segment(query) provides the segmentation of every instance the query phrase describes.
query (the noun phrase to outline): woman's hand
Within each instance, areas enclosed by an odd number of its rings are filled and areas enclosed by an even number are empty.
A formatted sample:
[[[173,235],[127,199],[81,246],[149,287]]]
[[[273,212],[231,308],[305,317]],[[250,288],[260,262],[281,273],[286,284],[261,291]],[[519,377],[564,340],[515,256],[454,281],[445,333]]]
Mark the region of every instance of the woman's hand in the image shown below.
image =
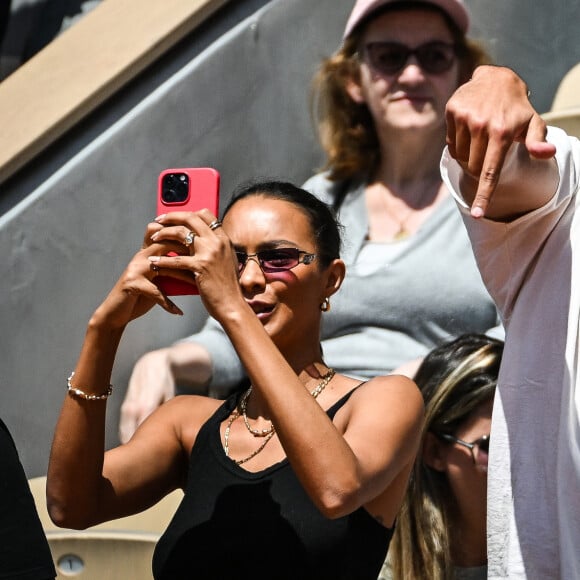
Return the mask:
[[[157,223],[149,223],[146,229],[142,248],[133,257],[109,294],[96,311],[91,321],[92,325],[104,326],[110,328],[122,328],[130,322],[146,313],[156,304],[173,314],[182,314],[182,311],[155,285],[155,279],[160,273],[156,265],[149,260],[153,256],[164,255],[169,252],[185,252],[186,248],[181,244],[168,242],[164,243],[155,242],[151,237],[164,227]],[[186,276],[186,272],[181,275]]]
[[[162,227],[152,235],[152,241],[157,243],[181,245],[182,250],[175,256],[167,256],[165,252],[149,256],[149,260],[159,275],[170,276],[190,281],[193,275],[202,300],[209,314],[219,320],[224,310],[244,303],[239,284],[236,257],[230,240],[213,214],[209,210],[205,209],[198,212],[174,212],[159,216],[155,221]]]

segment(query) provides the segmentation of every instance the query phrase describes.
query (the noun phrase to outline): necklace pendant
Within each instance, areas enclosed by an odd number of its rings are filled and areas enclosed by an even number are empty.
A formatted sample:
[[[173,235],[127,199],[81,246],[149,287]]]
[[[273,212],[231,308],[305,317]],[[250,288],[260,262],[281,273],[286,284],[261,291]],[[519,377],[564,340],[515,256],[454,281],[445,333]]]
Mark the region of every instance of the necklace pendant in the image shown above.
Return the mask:
[[[396,241],[400,241],[405,239],[409,237],[409,233],[405,228],[401,227],[397,233],[395,235],[393,239]]]

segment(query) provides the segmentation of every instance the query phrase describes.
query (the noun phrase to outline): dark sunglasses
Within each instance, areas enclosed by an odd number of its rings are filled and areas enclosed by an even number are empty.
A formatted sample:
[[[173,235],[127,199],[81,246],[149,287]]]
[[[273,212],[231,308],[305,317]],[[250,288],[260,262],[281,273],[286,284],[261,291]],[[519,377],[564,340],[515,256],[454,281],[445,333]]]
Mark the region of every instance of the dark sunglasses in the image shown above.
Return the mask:
[[[470,449],[474,464],[476,464],[487,466],[487,456],[489,453],[490,434],[487,434],[472,442],[467,442],[449,434],[439,434],[439,437],[452,443],[455,443]]]
[[[315,254],[300,250],[296,248],[276,248],[261,251],[251,254],[239,251],[235,251],[238,262],[238,270],[240,274],[245,267],[248,260],[253,259],[257,262],[264,273],[271,273],[289,270],[301,263],[308,264],[312,263],[316,257]]]
[[[370,42],[363,47],[362,56],[369,66],[377,72],[387,75],[393,75],[404,69],[410,57],[415,56],[420,66],[428,74],[441,74],[450,70],[454,63],[457,55],[457,51],[455,45],[439,41],[433,41],[421,45],[413,49],[403,44],[396,42]]]

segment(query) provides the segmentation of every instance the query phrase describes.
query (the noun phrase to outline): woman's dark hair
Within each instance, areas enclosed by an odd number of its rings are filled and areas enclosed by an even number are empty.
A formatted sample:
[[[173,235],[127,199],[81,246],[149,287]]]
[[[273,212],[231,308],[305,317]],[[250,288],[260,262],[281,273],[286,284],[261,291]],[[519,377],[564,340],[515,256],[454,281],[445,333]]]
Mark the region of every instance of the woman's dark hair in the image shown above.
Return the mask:
[[[504,343],[484,335],[476,334],[466,334],[433,350],[425,357],[414,378],[423,395],[425,404],[425,419],[423,431],[423,441],[427,431],[437,435],[445,433],[452,434],[467,420],[480,405],[493,399],[496,387]],[[451,540],[450,531],[454,526],[454,513],[453,495],[446,475],[433,469],[425,463],[420,449],[398,518],[397,526],[389,552],[389,562],[394,578],[402,580],[414,580],[418,578],[427,578],[435,580],[447,580],[455,578],[453,563],[451,559]]]
[[[332,260],[340,257],[341,238],[340,233],[340,227],[330,208],[323,202],[310,193],[288,182],[278,181],[262,181],[241,185],[234,191],[230,200],[223,213],[223,218],[238,201],[248,197],[257,196],[284,201],[292,204],[307,217],[316,243],[316,250],[319,257],[318,263],[324,268],[329,265]]]

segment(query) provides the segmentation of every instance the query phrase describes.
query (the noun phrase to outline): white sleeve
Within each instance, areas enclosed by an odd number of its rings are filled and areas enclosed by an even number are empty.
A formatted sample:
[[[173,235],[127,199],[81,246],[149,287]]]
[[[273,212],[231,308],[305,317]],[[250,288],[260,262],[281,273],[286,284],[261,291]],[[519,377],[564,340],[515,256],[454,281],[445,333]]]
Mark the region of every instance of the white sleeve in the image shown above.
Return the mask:
[[[549,128],[548,140],[557,146],[556,160],[559,176],[558,188],[545,205],[509,222],[501,222],[483,218],[477,220],[471,217],[468,207],[460,193],[462,170],[458,163],[445,150],[441,164],[442,178],[456,200],[463,217],[483,280],[501,313],[504,324],[509,320],[514,303],[525,280],[547,241],[557,227],[564,240],[568,233],[579,197],[577,193],[579,186],[578,180],[580,171],[580,143],[576,138],[568,137],[561,129]],[[522,185],[521,179],[527,179],[522,175],[518,187]]]

